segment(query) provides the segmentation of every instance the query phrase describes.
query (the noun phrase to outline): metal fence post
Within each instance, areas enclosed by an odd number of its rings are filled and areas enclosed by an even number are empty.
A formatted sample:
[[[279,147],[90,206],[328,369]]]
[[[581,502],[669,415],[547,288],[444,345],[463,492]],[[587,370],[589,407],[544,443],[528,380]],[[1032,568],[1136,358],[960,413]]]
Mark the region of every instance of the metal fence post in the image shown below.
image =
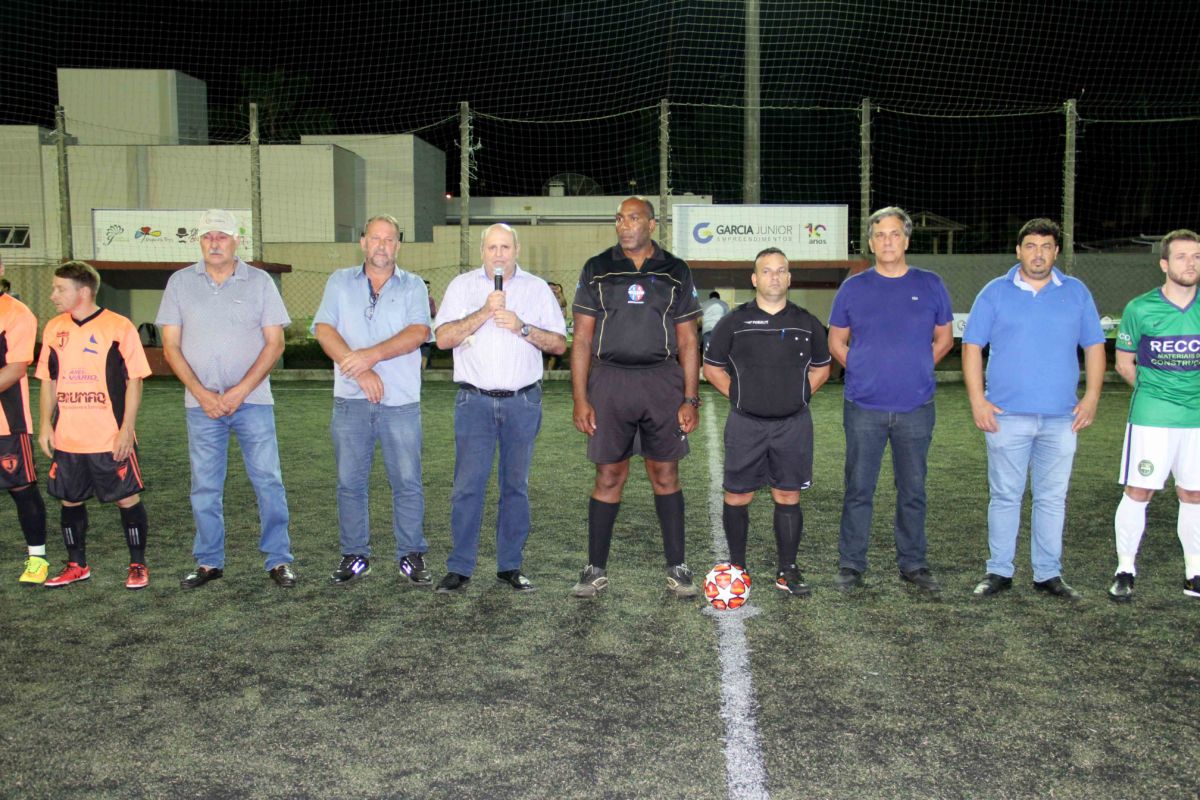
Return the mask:
[[[464,273],[470,269],[470,179],[471,137],[469,101],[461,101],[459,110],[460,124],[460,237],[459,272]]]
[[[1076,161],[1076,138],[1078,117],[1076,99],[1070,99],[1064,104],[1065,124],[1065,137],[1063,171],[1063,201],[1062,222],[1063,238],[1060,265],[1064,273],[1072,274],[1075,260],[1074,245]]]
[[[58,209],[60,224],[60,253],[64,262],[74,258],[68,166],[66,116],[64,107],[59,105],[55,107],[56,146],[58,177]]]
[[[869,98],[864,98],[861,103],[860,120],[860,252],[865,256],[869,251],[869,232],[867,228],[867,222],[871,213],[871,102]]]

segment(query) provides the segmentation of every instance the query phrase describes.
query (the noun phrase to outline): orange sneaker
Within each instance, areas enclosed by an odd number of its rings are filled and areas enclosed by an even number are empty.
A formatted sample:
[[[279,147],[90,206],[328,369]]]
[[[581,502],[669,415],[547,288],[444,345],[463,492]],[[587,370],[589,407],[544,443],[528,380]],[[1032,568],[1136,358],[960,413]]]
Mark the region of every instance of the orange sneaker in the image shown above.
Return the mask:
[[[149,584],[148,570],[145,564],[137,563],[131,563],[128,568],[127,579],[125,585],[127,589],[134,590],[145,588]]]
[[[42,585],[49,588],[55,588],[90,579],[91,575],[90,567],[86,566],[81,566],[75,562],[68,562],[67,566],[56,576],[45,581]]]

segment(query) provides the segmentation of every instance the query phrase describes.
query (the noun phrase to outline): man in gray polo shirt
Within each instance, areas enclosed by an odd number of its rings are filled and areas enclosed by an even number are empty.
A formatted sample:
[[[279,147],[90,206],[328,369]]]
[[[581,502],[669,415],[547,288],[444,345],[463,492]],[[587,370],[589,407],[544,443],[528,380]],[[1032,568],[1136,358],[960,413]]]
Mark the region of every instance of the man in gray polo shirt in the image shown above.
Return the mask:
[[[274,281],[266,272],[248,265],[236,255],[241,236],[236,217],[226,210],[208,210],[201,216],[198,231],[203,259],[171,275],[156,320],[162,330],[164,357],[184,386],[191,470],[191,499],[196,527],[193,553],[198,567],[181,580],[181,587],[191,590],[223,576],[225,532],[223,502],[230,432],[237,435],[245,466],[256,495],[261,524],[260,549],[265,555],[265,566],[277,586],[291,589],[295,584],[289,533],[289,514],[281,474],[269,373],[284,349],[283,328],[291,322]]]
[[[398,221],[387,214],[370,218],[359,241],[365,258],[362,264],[338,270],[330,276],[312,326],[314,335],[336,367],[331,431],[338,478],[337,492],[341,559],[330,580],[345,585],[370,573],[368,490],[376,443],[380,445],[392,493],[393,528],[400,579],[428,589],[432,579],[423,559],[427,548],[423,530],[424,505],[421,452],[422,447],[420,346],[429,338],[429,306],[426,286],[418,276],[397,267],[396,255],[400,234]]]

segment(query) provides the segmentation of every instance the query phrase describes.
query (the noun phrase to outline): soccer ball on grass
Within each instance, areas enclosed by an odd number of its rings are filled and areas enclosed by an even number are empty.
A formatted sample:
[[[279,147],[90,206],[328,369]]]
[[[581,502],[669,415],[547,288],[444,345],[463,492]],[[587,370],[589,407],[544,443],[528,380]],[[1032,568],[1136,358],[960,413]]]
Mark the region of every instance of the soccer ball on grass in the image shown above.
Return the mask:
[[[707,573],[704,583],[705,595],[713,609],[720,611],[737,609],[746,603],[750,595],[751,579],[748,572],[730,563],[720,563]]]

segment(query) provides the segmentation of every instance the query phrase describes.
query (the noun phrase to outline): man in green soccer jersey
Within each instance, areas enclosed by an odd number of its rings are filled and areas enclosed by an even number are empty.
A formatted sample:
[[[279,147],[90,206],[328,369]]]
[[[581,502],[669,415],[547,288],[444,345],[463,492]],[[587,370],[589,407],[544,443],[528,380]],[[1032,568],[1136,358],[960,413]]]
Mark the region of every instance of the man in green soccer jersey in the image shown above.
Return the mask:
[[[1116,370],[1134,389],[1125,438],[1120,480],[1126,486],[1115,516],[1117,572],[1108,593],[1112,601],[1127,602],[1132,598],[1136,570],[1135,557],[1145,528],[1146,508],[1155,491],[1163,489],[1168,473],[1174,476],[1179,505],[1177,531],[1184,552],[1185,570],[1184,595],[1200,598],[1200,305],[1196,304],[1197,282],[1200,271],[1200,235],[1190,230],[1175,230],[1162,238],[1160,266],[1167,277],[1163,286],[1132,299],[1123,312],[1116,345]]]

